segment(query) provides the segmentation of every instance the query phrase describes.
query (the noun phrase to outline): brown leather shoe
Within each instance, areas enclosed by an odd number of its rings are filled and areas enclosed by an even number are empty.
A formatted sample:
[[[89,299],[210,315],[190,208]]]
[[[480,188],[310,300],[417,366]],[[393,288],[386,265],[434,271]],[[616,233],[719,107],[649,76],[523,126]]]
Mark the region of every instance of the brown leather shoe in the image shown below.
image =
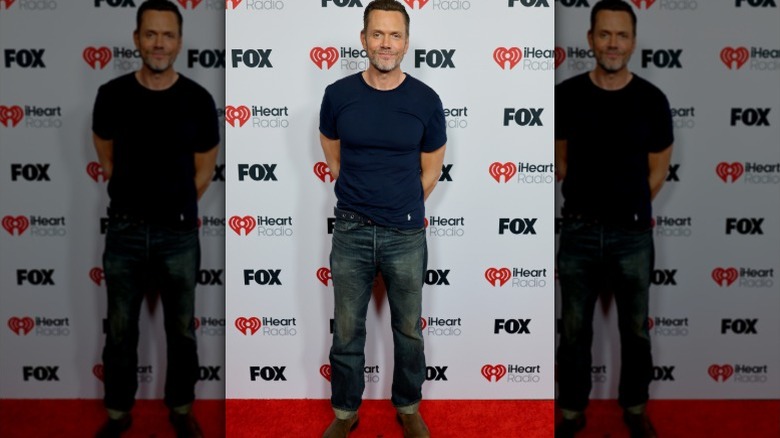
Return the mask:
[[[348,436],[348,434],[358,426],[358,416],[357,414],[352,417],[346,420],[334,419],[327,429],[325,431],[322,438],[344,438]]]
[[[119,438],[123,433],[129,429],[132,423],[132,418],[130,414],[128,414],[119,419],[108,419],[96,433],[95,438]]]
[[[192,413],[184,414],[178,414],[171,412],[169,415],[169,419],[175,430],[177,438],[203,438],[203,434],[201,429],[193,414]]]
[[[624,421],[629,429],[631,438],[657,438],[657,435],[652,423],[646,413],[636,414],[631,414],[627,412],[624,412]]]
[[[422,418],[421,413],[417,412],[413,414],[405,414],[397,413],[397,420],[403,427],[404,438],[430,438],[430,433],[428,428]]]

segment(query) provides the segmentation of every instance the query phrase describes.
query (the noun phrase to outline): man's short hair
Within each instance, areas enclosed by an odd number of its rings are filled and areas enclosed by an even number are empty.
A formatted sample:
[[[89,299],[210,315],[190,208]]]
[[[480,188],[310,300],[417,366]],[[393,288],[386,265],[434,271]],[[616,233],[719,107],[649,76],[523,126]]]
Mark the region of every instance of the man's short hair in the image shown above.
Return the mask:
[[[138,7],[136,18],[136,32],[140,31],[143,13],[150,10],[161,11],[166,11],[173,12],[176,16],[179,27],[179,35],[182,36],[183,18],[176,4],[169,0],[147,0]]]
[[[363,32],[366,32],[368,25],[368,20],[370,12],[376,10],[389,11],[393,11],[402,13],[405,19],[407,37],[409,34],[410,18],[403,4],[396,0],[372,0],[365,8],[363,17],[364,25]]]
[[[630,4],[623,0],[601,0],[592,7],[590,18],[590,31],[592,32],[595,27],[597,13],[604,10],[613,11],[621,11],[626,12],[630,15],[634,31],[634,35],[636,35],[637,18],[635,13]]]

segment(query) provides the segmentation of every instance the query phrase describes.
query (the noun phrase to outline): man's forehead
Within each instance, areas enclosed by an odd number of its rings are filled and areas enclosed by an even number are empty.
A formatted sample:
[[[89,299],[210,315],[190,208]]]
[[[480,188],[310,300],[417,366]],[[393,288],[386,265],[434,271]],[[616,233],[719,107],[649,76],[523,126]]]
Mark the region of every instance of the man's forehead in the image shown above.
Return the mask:
[[[405,19],[403,13],[396,11],[392,11],[374,10],[369,13],[368,18],[368,26],[376,25],[376,22],[380,20],[387,22],[397,21],[397,23],[393,23],[403,26],[405,26]]]
[[[625,11],[620,11],[602,10],[597,13],[595,19],[595,27],[610,27],[625,26],[632,27],[632,22],[631,15]]]
[[[178,21],[176,15],[170,11],[165,11],[147,10],[142,14],[141,21],[141,28],[172,26],[178,28]]]

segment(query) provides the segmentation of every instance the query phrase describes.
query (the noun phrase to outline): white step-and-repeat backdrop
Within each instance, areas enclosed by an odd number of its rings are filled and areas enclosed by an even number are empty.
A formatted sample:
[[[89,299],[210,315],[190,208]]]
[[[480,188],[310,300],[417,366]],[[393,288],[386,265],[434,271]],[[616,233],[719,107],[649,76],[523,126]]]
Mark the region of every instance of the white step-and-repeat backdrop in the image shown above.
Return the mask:
[[[780,281],[780,141],[780,13],[774,0],[631,0],[638,17],[636,48],[629,68],[665,91],[673,111],[675,143],[667,181],[654,203],[654,231],[657,255],[650,300],[650,323],[655,365],[655,381],[651,387],[651,398],[725,398],[758,399],[780,397]],[[594,62],[586,37],[592,0],[556,1],[556,82],[593,68]],[[594,398],[616,398],[620,365],[615,306],[608,299],[597,307],[594,359],[592,373]]]
[[[138,69],[141,62],[132,40],[139,0],[0,0],[0,182],[0,217],[3,223],[0,232],[0,392],[1,398],[102,398],[103,321],[107,309],[102,267],[107,200],[106,184],[92,144],[91,127],[92,106],[99,85],[113,78]],[[202,261],[196,298],[196,310],[201,368],[198,398],[224,398],[224,149],[220,154],[211,186],[200,202]],[[175,65],[179,72],[201,83],[212,93],[221,112],[224,99],[224,1],[181,1],[184,43]],[[153,298],[142,313],[138,376],[140,398],[162,398],[165,372],[165,349],[160,302]]]
[[[552,3],[544,0],[516,1],[406,0],[411,20],[409,49],[401,68],[436,89],[445,107],[449,139],[440,182],[426,204],[426,232],[430,254],[423,301],[423,328],[428,369],[425,398],[552,399],[554,384],[554,253],[553,92],[555,63]],[[368,62],[359,39],[365,0],[234,2],[227,10],[226,62],[227,208],[227,387],[227,398],[326,398],[330,396],[328,354],[331,343],[330,322],[333,312],[329,259],[334,204],[333,183],[319,144],[318,115],[324,88],[335,80],[364,70]],[[367,398],[389,398],[392,375],[392,344],[386,298],[378,286],[369,310],[365,376]]]

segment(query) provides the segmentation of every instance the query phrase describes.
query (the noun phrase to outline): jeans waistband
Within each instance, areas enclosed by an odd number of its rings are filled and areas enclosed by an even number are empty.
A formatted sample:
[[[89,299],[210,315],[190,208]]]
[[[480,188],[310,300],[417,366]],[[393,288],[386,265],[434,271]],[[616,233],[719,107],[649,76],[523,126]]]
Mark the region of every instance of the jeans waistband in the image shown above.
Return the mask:
[[[334,207],[334,214],[336,218],[347,221],[356,222],[363,224],[372,225],[376,224],[370,219],[364,216],[354,212],[337,208]]]
[[[154,225],[174,228],[177,229],[187,229],[197,227],[197,219],[191,220],[181,217],[147,217],[125,211],[117,210],[109,208],[107,214],[109,220],[128,222],[137,225]]]
[[[619,220],[602,218],[570,212],[564,212],[562,215],[563,219],[568,220],[581,222],[588,225],[599,225],[637,231],[642,231],[648,229],[649,225],[639,221]]]

